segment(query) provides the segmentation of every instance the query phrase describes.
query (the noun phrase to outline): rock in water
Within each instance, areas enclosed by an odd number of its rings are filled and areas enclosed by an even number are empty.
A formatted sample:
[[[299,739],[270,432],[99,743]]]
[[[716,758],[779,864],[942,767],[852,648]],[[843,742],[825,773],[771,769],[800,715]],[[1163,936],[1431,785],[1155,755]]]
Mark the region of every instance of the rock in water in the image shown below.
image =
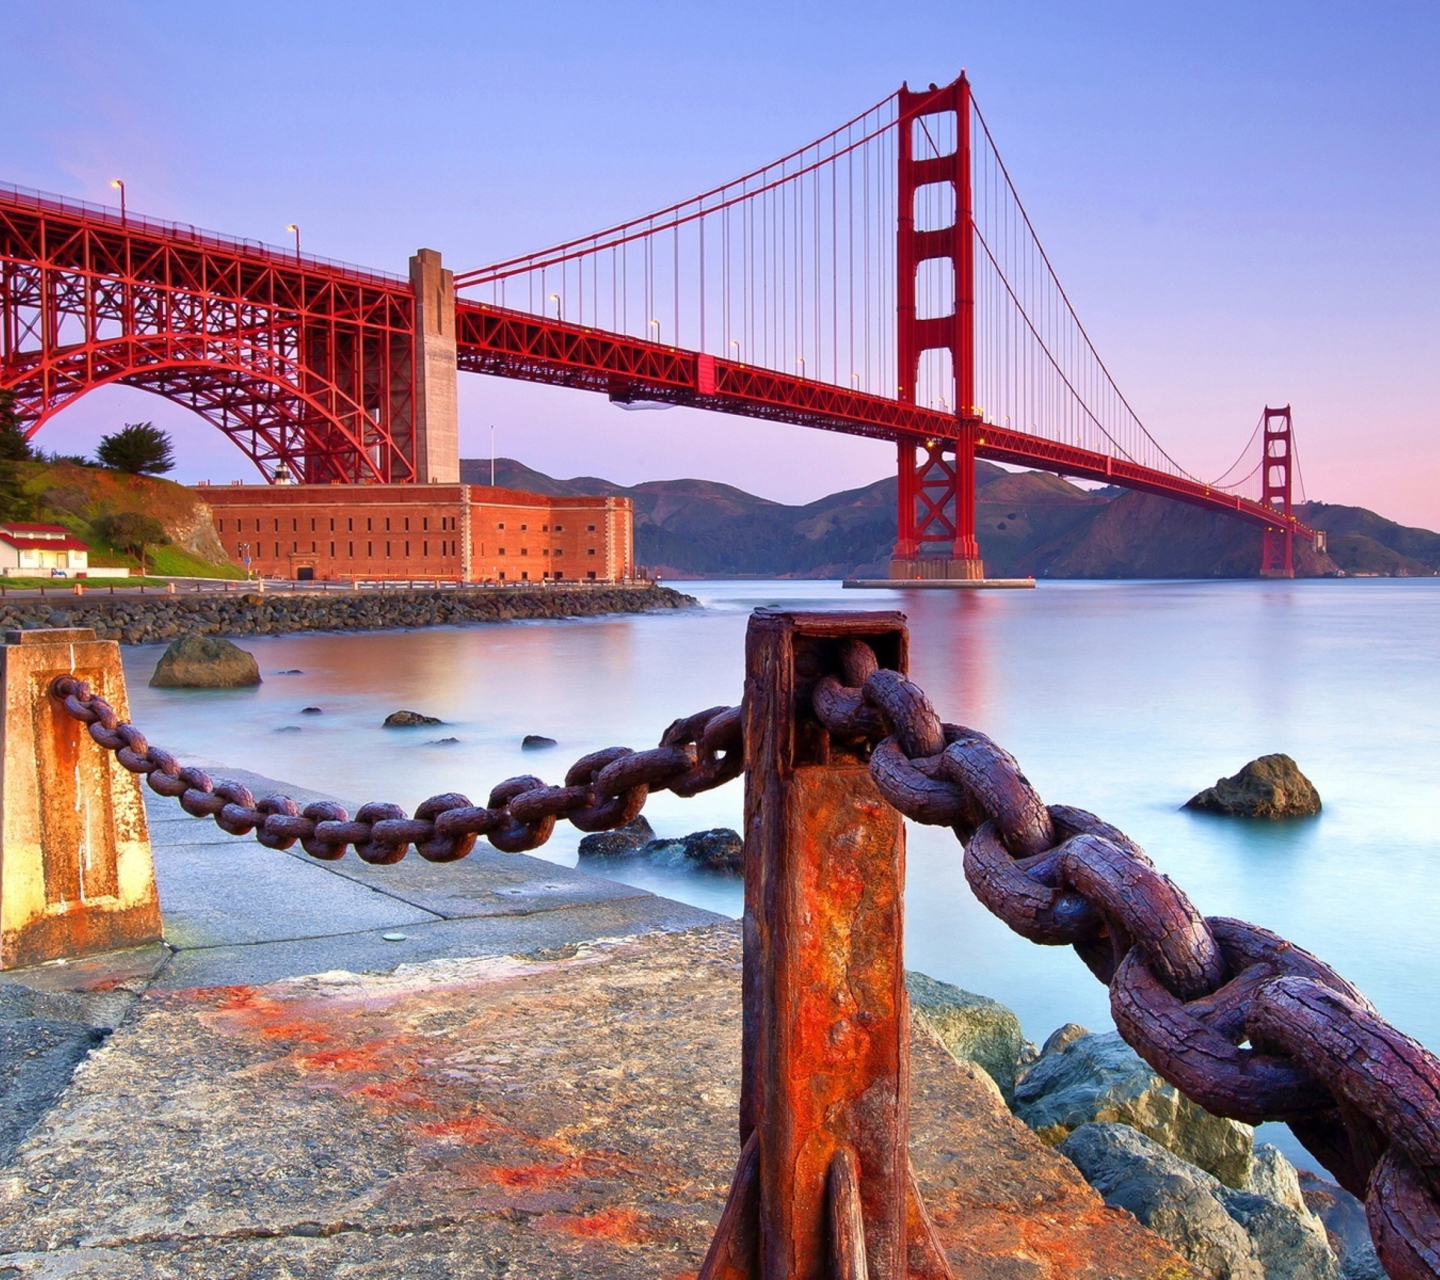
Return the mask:
[[[954,1057],[977,1064],[995,1081],[1007,1103],[1011,1102],[1014,1093],[1022,1043],[1021,1025],[1016,1014],[1000,1003],[914,971],[907,971],[905,977],[912,1010],[935,1034]]]
[[[683,837],[684,855],[688,862],[703,870],[720,873],[738,875],[743,872],[743,841],[734,829],[717,828],[693,833]]]
[[[1082,1036],[1059,1052],[1040,1057],[1014,1089],[1015,1113],[1047,1144],[1056,1145],[1081,1126],[1093,1121],[1126,1123],[1165,1148],[1235,1188],[1244,1186],[1251,1170],[1253,1128],[1208,1113],[1159,1076],[1114,1032]]]
[[[1321,800],[1313,784],[1305,777],[1291,757],[1278,753],[1261,757],[1248,763],[1234,776],[1217,780],[1216,784],[1192,797],[1183,807],[1233,816],[1271,819],[1312,816],[1321,812]]]
[[[637,856],[645,845],[654,840],[655,832],[646,818],[642,814],[630,822],[612,830],[584,835],[579,843],[578,852],[580,859],[630,857]]]
[[[1232,1189],[1123,1124],[1089,1123],[1075,1130],[1059,1147],[1111,1207],[1125,1209],[1174,1246],[1180,1254],[1216,1280],[1336,1280],[1340,1271],[1322,1225],[1313,1214],[1251,1191]]]
[[[401,709],[388,715],[384,721],[382,727],[407,727],[425,725],[438,725],[444,722],[437,717],[429,716],[414,711]]]
[[[228,688],[254,686],[262,683],[255,656],[224,639],[192,633],[172,641],[159,660],[149,682],[152,687],[171,688]]]
[[[558,745],[555,739],[543,735],[531,734],[526,734],[522,740],[522,749],[527,750],[546,749]]]

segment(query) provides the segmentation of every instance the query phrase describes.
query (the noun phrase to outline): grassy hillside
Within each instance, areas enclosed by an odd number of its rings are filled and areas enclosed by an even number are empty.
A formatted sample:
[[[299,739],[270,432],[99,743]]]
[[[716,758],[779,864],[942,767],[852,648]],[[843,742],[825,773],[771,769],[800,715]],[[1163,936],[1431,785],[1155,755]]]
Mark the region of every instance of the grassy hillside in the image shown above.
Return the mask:
[[[495,478],[500,485],[555,495],[620,495],[635,502],[637,561],[667,576],[782,576],[827,578],[885,574],[895,537],[896,480],[889,478],[797,507],[776,503],[715,482],[689,479],[622,486],[598,477],[553,478],[510,459],[498,459]],[[1067,578],[1202,577],[1254,577],[1258,571],[1262,533],[1252,525],[1160,497],[1114,488],[1087,490],[1045,472],[1013,472],[979,461],[976,468],[977,535],[987,569],[992,575]],[[1297,543],[1295,568],[1302,577],[1353,574],[1419,575],[1440,572],[1440,534],[1401,526],[1361,508],[1312,503],[1299,511],[1300,518],[1331,535],[1328,556]],[[462,460],[462,478],[469,483],[489,483],[490,461]]]
[[[34,502],[36,522],[62,524],[91,547],[90,561],[93,565],[138,567],[138,559],[110,545],[96,526],[102,517],[131,511],[149,515],[159,520],[171,541],[170,545],[147,550],[147,568],[156,575],[222,578],[244,578],[244,571],[230,562],[214,530],[209,508],[193,491],[171,481],[66,462],[34,461],[20,464],[25,494]]]

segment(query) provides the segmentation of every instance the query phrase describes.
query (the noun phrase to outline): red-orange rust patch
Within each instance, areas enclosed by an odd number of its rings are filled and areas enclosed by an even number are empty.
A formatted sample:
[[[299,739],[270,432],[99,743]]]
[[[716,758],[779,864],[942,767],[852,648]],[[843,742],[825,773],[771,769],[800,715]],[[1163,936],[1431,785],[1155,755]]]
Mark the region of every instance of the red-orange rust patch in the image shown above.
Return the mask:
[[[648,1238],[649,1232],[643,1228],[640,1215],[633,1210],[624,1208],[602,1210],[588,1217],[563,1219],[560,1225],[572,1233],[583,1238],[609,1241],[624,1244],[640,1244]]]
[[[605,1163],[592,1157],[578,1157],[551,1164],[535,1164],[494,1168],[490,1172],[490,1176],[502,1185],[512,1188],[540,1189],[608,1167]]]

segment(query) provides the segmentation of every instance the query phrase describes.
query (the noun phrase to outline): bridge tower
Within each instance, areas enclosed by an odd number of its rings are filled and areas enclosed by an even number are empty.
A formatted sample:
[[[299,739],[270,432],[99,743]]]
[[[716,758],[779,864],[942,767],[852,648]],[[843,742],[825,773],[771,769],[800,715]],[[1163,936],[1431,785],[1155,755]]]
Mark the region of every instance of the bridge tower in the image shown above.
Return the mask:
[[[954,384],[952,401],[957,427],[954,439],[899,438],[898,447],[898,536],[889,572],[892,578],[980,579],[985,576],[975,535],[974,475],[975,447],[979,418],[975,405],[975,311],[973,202],[971,176],[971,89],[964,73],[952,84],[915,93],[903,86],[899,94],[897,273],[897,335],[898,399],[915,405],[922,359],[927,351],[948,352]],[[924,263],[937,260],[949,263],[954,274],[954,306],[948,315],[920,317],[916,309],[917,275]],[[916,229],[915,221],[916,192],[935,184],[949,184],[956,216],[947,227]],[[956,138],[955,150],[941,156],[936,138]],[[953,112],[954,124],[943,128],[926,122]]]
[[[1294,522],[1292,511],[1292,471],[1293,451],[1291,407],[1273,409],[1267,405],[1264,410],[1262,436],[1262,505],[1274,510],[1280,518],[1274,525],[1266,525],[1263,536],[1261,576],[1269,578],[1294,578],[1293,556]]]

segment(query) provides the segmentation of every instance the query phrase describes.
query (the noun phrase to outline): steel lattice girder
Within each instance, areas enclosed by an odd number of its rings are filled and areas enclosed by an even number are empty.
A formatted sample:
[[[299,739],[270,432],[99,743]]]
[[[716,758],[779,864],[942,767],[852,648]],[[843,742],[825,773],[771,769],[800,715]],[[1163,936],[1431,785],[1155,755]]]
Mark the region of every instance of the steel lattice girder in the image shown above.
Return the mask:
[[[0,192],[0,386],[16,391],[17,410],[32,434],[54,413],[90,388],[116,382],[148,389],[191,407],[228,434],[268,475],[280,461],[307,480],[413,480],[413,295],[406,281],[278,255],[273,251],[138,221],[119,223],[105,212]]]

